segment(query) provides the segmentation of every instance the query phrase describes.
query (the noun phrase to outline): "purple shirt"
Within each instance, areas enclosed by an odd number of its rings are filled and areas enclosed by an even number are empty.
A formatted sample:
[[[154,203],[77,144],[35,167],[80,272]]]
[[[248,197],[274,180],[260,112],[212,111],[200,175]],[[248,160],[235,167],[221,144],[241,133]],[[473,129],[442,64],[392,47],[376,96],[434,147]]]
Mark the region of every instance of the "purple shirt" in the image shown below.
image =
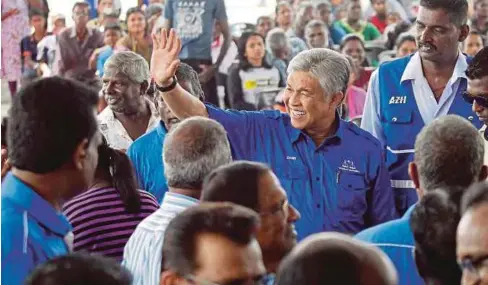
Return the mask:
[[[141,208],[139,212],[135,214],[131,214],[127,212],[120,197],[119,191],[112,187],[104,187],[106,188],[91,189],[84,193],[74,198],[64,205],[63,212],[67,217],[73,228],[74,238],[74,251],[83,251],[94,252],[122,261],[124,247],[128,240],[139,223],[145,218],[157,210],[159,206],[154,196],[144,191],[140,190]]]

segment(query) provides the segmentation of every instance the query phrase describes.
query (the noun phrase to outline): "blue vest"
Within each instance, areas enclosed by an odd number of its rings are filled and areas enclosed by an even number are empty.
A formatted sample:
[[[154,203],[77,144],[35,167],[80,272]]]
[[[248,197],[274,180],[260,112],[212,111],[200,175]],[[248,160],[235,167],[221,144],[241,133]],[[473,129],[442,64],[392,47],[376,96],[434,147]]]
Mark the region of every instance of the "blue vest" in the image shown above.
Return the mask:
[[[403,215],[410,206],[417,202],[418,198],[413,183],[410,179],[408,173],[408,164],[413,161],[415,140],[417,135],[425,125],[417,105],[413,91],[411,82],[406,81],[401,84],[401,78],[407,65],[411,58],[410,56],[384,64],[380,67],[378,72],[380,91],[380,105],[381,115],[380,119],[384,132],[387,151],[386,160],[392,182],[392,187],[395,194],[395,201],[399,214]],[[448,113],[461,116],[472,122],[475,127],[479,129],[482,124],[472,110],[472,106],[464,101],[461,94],[466,90],[468,80],[462,79],[454,99]],[[467,57],[468,64],[472,58]]]

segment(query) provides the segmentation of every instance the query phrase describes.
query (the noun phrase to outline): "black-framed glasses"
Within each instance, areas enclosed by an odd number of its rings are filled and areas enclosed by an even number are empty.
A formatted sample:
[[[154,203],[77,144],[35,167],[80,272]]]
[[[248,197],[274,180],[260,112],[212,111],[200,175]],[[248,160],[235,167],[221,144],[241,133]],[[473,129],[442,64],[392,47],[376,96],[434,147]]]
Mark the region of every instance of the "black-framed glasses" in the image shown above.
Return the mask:
[[[467,103],[472,104],[473,104],[474,100],[480,106],[484,108],[488,108],[488,94],[477,95],[473,95],[466,91],[462,93],[463,97],[463,98]]]
[[[224,283],[218,283],[211,281],[201,279],[191,274],[189,274],[184,276],[185,279],[197,285],[266,285],[265,280],[266,280],[265,276],[259,276],[255,278],[255,279],[251,281],[242,279],[238,279],[230,281],[228,281]]]
[[[474,259],[468,258],[466,258],[458,262],[460,268],[462,272],[466,271],[475,276],[480,277],[480,273],[481,269],[485,267],[488,268],[488,255],[482,257]]]

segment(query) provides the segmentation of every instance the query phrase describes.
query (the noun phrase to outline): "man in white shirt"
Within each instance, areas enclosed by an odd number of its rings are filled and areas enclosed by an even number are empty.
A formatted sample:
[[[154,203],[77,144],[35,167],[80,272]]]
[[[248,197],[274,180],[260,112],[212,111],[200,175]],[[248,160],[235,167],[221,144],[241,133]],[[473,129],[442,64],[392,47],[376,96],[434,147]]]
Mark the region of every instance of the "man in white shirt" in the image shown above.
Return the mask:
[[[212,171],[220,166],[230,163],[232,159],[230,147],[227,137],[227,133],[221,125],[213,120],[200,117],[193,117],[178,123],[165,138],[163,149],[164,174],[169,188],[164,197],[160,208],[140,223],[125,246],[124,251],[123,265],[134,275],[133,285],[160,285],[162,249],[166,228],[171,220],[178,214],[188,208],[197,204],[200,198],[203,179]]]
[[[468,67],[466,74],[468,78],[468,86],[464,96],[467,102],[471,103],[473,110],[479,118],[484,124],[480,131],[480,133],[484,140],[485,144],[484,164],[488,166],[488,132],[487,128],[488,122],[488,47],[485,47],[477,53]]]
[[[147,132],[156,127],[160,120],[156,109],[153,104],[146,96],[146,92],[149,86],[149,80],[150,76],[148,63],[143,57],[133,52],[128,51],[114,54],[106,61],[104,69],[102,93],[108,105],[98,116],[100,130],[105,137],[109,145],[113,148],[126,151],[132,142]]]
[[[467,80],[465,73],[470,58],[465,57],[459,50],[459,43],[464,41],[469,33],[467,22],[468,5],[467,0],[421,0],[419,12],[416,23],[419,51],[412,56],[395,60],[382,65],[372,76],[364,111],[361,127],[372,134],[383,143],[387,150],[386,159],[395,195],[397,210],[402,215],[412,205],[417,202],[418,198],[408,174],[408,166],[413,160],[415,138],[422,128],[435,119],[447,114],[454,114],[459,115],[471,121],[475,127],[479,128],[481,123],[471,109],[471,105],[466,103],[463,99],[462,94],[466,90]]]

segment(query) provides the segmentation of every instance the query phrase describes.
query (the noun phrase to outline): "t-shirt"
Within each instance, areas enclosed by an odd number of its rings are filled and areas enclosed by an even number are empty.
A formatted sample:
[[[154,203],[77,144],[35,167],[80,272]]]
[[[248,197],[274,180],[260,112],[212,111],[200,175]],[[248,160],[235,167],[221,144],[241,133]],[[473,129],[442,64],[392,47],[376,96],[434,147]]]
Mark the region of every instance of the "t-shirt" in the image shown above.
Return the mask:
[[[364,41],[371,41],[376,39],[380,37],[382,35],[381,34],[375,26],[368,22],[361,22],[361,28],[358,30],[353,29],[347,22],[346,19],[344,19],[337,22],[343,28],[346,33],[351,34],[356,34],[361,37],[362,37]]]
[[[99,77],[102,77],[104,73],[104,65],[105,63],[108,59],[114,52],[112,48],[110,46],[106,46],[103,51],[100,52],[97,59],[97,73]]]
[[[154,197],[145,191],[139,191],[141,208],[138,213],[130,213],[126,210],[118,190],[112,187],[105,187],[92,189],[72,199],[64,205],[63,210],[73,228],[74,238],[74,251],[83,251],[94,252],[122,261],[124,247],[130,237],[140,222],[159,208],[159,205]]]
[[[224,0],[167,0],[164,12],[165,18],[170,20],[172,26],[181,39],[182,47],[180,54],[180,59],[193,59],[212,60],[211,51],[213,29],[215,20],[227,21],[227,17]]]

